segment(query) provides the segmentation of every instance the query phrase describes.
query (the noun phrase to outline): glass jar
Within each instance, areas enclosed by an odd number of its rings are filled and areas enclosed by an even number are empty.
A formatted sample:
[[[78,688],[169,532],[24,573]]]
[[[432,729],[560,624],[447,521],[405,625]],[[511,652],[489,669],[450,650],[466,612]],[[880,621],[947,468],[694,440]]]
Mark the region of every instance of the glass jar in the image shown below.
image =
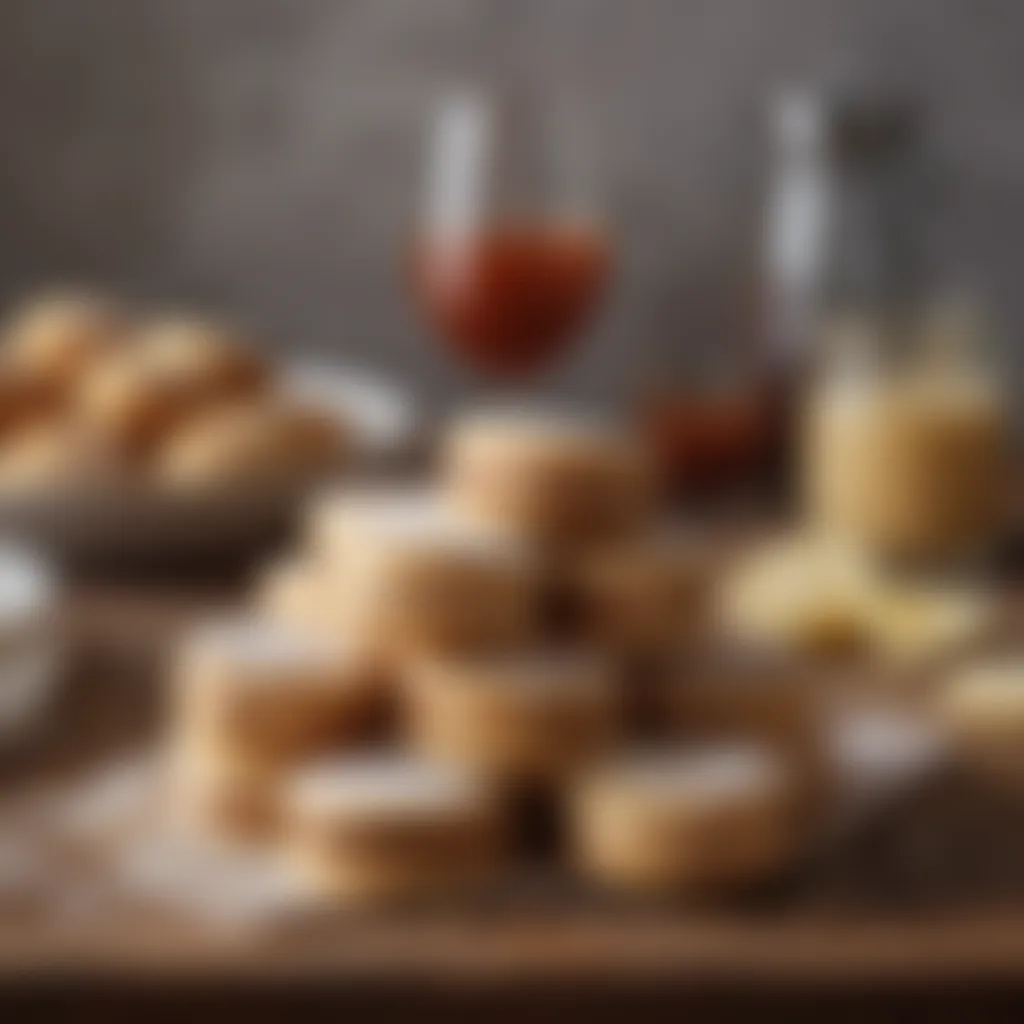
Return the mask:
[[[812,523],[888,562],[935,566],[969,562],[993,549],[1005,526],[1009,501],[1011,431],[1008,404],[997,374],[982,353],[978,331],[958,316],[925,314],[908,324],[849,323],[832,327],[830,357],[812,389],[803,426],[805,501]]]

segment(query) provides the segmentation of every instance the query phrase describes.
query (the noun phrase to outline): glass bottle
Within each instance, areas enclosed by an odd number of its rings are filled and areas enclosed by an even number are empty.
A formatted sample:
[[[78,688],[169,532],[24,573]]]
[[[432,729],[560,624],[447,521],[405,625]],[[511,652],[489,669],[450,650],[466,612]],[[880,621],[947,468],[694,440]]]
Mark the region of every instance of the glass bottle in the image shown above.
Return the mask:
[[[834,109],[828,134],[829,180],[828,224],[821,259],[815,328],[817,353],[801,426],[802,478],[806,512],[813,525],[887,562],[931,567],[963,563],[995,547],[1006,515],[1010,434],[1006,398],[982,326],[937,291],[928,267],[929,170],[917,113],[907,105],[874,99],[870,102],[847,101]]]

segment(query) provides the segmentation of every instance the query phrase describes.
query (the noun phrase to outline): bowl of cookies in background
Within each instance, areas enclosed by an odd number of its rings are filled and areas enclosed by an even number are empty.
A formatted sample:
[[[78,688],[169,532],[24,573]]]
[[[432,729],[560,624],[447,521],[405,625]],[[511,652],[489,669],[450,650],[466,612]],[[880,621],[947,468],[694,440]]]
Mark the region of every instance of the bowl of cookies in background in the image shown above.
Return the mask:
[[[239,327],[192,314],[141,315],[105,298],[87,293],[60,293],[32,299],[9,316],[0,335],[0,528],[44,547],[66,564],[97,566],[142,562],[172,566],[247,555],[286,528],[291,514],[310,490],[357,466],[361,470],[395,457],[411,440],[414,415],[407,395],[373,377],[330,365],[273,363]]]

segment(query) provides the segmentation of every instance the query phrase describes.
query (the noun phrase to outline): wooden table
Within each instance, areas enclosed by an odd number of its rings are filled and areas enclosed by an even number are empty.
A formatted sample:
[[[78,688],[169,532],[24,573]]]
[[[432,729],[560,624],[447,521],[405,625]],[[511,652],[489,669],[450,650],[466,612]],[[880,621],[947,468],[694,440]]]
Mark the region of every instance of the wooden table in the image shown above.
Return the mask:
[[[539,874],[499,908],[465,914],[346,919],[281,934],[213,935],[199,929],[153,930],[109,919],[98,924],[82,942],[45,922],[0,914],[0,994],[57,999],[69,993],[118,1000],[191,993],[233,993],[236,998],[267,1009],[275,997],[364,1000],[391,1007],[417,1007],[422,999],[485,1001],[500,995],[509,1006],[531,997],[584,1000],[597,1011],[671,998],[692,1006],[762,1011],[765,1006],[796,1007],[829,994],[865,1002],[880,996],[930,998],[950,1007],[959,999],[1024,994],[1024,904],[993,909],[935,908],[911,913],[839,911],[780,900],[766,907],[711,911],[635,912],[551,894],[552,884]],[[189,620],[237,598],[236,586],[74,587],[67,601],[66,623],[78,656],[52,724],[31,750],[4,767],[8,795],[46,780],[67,778],[147,739],[159,721],[160,667],[169,639]]]

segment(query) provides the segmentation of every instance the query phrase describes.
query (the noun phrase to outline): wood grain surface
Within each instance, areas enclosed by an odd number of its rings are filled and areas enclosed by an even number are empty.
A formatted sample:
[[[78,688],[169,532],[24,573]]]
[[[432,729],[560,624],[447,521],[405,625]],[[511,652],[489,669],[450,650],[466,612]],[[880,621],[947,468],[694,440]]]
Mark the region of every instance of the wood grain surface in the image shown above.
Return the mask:
[[[111,914],[78,932],[27,912],[0,914],[0,983],[16,987],[56,975],[81,982],[174,982],[209,980],[262,984],[283,981],[334,985],[447,984],[455,986],[582,984],[588,992],[625,985],[689,992],[732,985],[771,990],[788,986],[923,987],[930,991],[960,985],[1017,986],[1024,976],[1024,842],[1012,848],[1023,851],[1006,885],[987,893],[939,882],[936,889],[908,894],[898,878],[891,892],[872,875],[871,856],[882,857],[883,874],[894,870],[877,851],[859,850],[853,866],[834,856],[804,870],[773,892],[743,905],[711,909],[624,906],[582,891],[557,869],[544,866],[526,868],[499,897],[456,911],[354,916],[324,915],[270,929],[223,933]],[[191,619],[236,600],[240,590],[233,584],[210,587],[154,586],[74,587],[67,600],[65,621],[76,655],[52,721],[35,741],[3,766],[4,805],[41,786],[59,782],[151,742],[159,721],[163,655],[176,632]],[[1023,833],[1020,808],[996,806],[987,822],[974,797],[966,796],[975,818],[950,826],[983,837],[986,846],[1008,845],[1010,834]],[[899,869],[918,879],[923,869],[912,860]],[[935,796],[918,796],[923,815]],[[951,802],[947,788],[936,805],[944,810]]]

